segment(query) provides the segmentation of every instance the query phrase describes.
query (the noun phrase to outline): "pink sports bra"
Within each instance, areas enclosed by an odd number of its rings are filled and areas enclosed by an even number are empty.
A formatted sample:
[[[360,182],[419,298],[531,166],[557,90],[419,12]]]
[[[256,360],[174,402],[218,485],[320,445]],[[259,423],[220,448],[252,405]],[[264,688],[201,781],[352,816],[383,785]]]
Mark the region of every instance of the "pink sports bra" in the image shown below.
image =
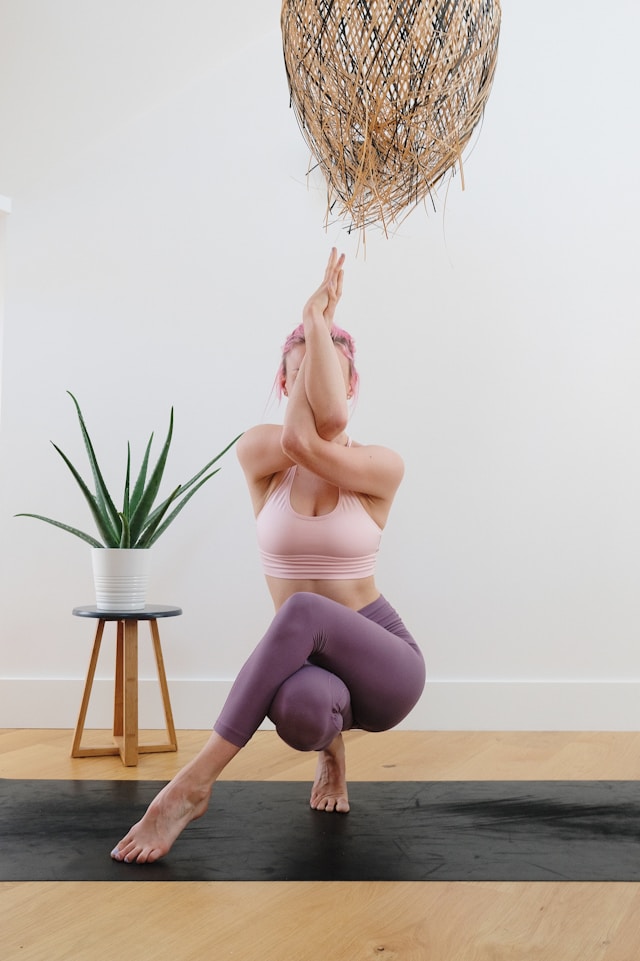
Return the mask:
[[[257,516],[257,538],[265,574],[286,579],[354,579],[367,577],[374,573],[382,531],[353,492],[340,489],[336,507],[329,513],[316,516],[301,515],[291,507],[290,494],[296,469],[294,465],[285,474],[281,483],[270,496]]]

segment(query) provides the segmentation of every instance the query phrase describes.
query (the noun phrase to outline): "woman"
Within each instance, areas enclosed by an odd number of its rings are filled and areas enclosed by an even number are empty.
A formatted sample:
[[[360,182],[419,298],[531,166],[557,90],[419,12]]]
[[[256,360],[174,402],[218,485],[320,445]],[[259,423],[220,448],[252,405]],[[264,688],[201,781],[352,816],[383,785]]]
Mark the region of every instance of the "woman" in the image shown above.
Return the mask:
[[[390,729],[410,712],[423,691],[425,676],[422,654],[400,619],[375,586],[374,567],[381,534],[404,470],[401,458],[388,448],[354,443],[347,436],[348,400],[358,389],[351,336],[333,325],[334,312],[342,292],[344,256],[332,250],[322,284],[305,305],[302,323],[287,340],[275,388],[289,398],[283,425],[259,425],[243,434],[236,450],[246,477],[256,516],[259,547],[276,612],[270,627],[241,670],[205,747],[154,799],[143,817],[110,853],[115,860],[142,863],[162,858],[188,823],[205,813],[215,780],[268,715],[280,736],[295,749],[320,752],[309,804],[318,811],[349,811],[342,731],[355,727],[371,731]]]

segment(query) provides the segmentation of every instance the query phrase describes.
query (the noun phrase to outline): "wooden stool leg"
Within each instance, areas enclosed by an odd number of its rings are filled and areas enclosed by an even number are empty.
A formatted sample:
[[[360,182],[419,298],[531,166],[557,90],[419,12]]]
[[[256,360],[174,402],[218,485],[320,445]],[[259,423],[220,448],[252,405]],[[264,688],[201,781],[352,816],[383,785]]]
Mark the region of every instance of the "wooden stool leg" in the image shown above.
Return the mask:
[[[105,623],[101,618],[98,622],[81,704],[79,715],[72,744],[71,757],[78,757],[94,756],[119,753],[117,748],[108,747],[84,748],[81,745],[85,722],[98,660]]]
[[[123,675],[123,731],[122,736],[117,738],[121,756],[125,766],[136,766],[138,761],[138,622],[134,620],[125,620],[124,626],[122,671]]]
[[[177,739],[170,700],[166,675],[160,641],[159,632],[157,622],[154,618],[149,623],[157,666],[158,676],[162,697],[162,701],[165,718],[166,728],[168,734],[169,742],[165,749],[175,751],[177,750]]]
[[[123,680],[124,668],[124,621],[118,620],[117,625],[114,689],[114,707],[113,730],[114,738],[123,736],[124,730],[123,722],[124,718],[124,684]]]

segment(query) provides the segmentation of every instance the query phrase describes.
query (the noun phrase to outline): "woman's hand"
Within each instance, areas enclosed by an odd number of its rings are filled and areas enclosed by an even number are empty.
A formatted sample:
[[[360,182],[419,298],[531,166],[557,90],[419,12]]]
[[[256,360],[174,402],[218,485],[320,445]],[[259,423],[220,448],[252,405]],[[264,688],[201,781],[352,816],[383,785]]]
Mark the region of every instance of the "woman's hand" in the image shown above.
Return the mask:
[[[343,269],[345,258],[344,254],[338,255],[335,246],[331,251],[322,284],[307,301],[303,310],[303,320],[315,318],[322,315],[329,331],[332,329],[336,307],[342,295],[344,270]]]
[[[323,312],[324,318],[330,332],[334,322],[334,316],[337,305],[342,295],[343,286],[345,254],[342,254],[338,257],[336,248],[332,248],[329,260],[325,274],[325,283],[327,286],[328,302]]]

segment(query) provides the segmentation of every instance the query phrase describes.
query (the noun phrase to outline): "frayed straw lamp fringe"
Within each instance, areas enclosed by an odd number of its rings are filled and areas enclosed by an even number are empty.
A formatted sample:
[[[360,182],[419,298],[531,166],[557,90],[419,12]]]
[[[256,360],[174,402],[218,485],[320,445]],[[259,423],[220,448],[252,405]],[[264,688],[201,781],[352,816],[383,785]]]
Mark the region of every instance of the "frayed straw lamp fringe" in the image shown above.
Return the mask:
[[[423,200],[448,171],[462,170],[462,153],[482,115],[490,92],[496,65],[501,12],[499,0],[283,0],[281,19],[284,58],[292,105],[305,140],[327,180],[327,216],[351,217],[350,229],[381,223],[384,230],[404,211]]]

